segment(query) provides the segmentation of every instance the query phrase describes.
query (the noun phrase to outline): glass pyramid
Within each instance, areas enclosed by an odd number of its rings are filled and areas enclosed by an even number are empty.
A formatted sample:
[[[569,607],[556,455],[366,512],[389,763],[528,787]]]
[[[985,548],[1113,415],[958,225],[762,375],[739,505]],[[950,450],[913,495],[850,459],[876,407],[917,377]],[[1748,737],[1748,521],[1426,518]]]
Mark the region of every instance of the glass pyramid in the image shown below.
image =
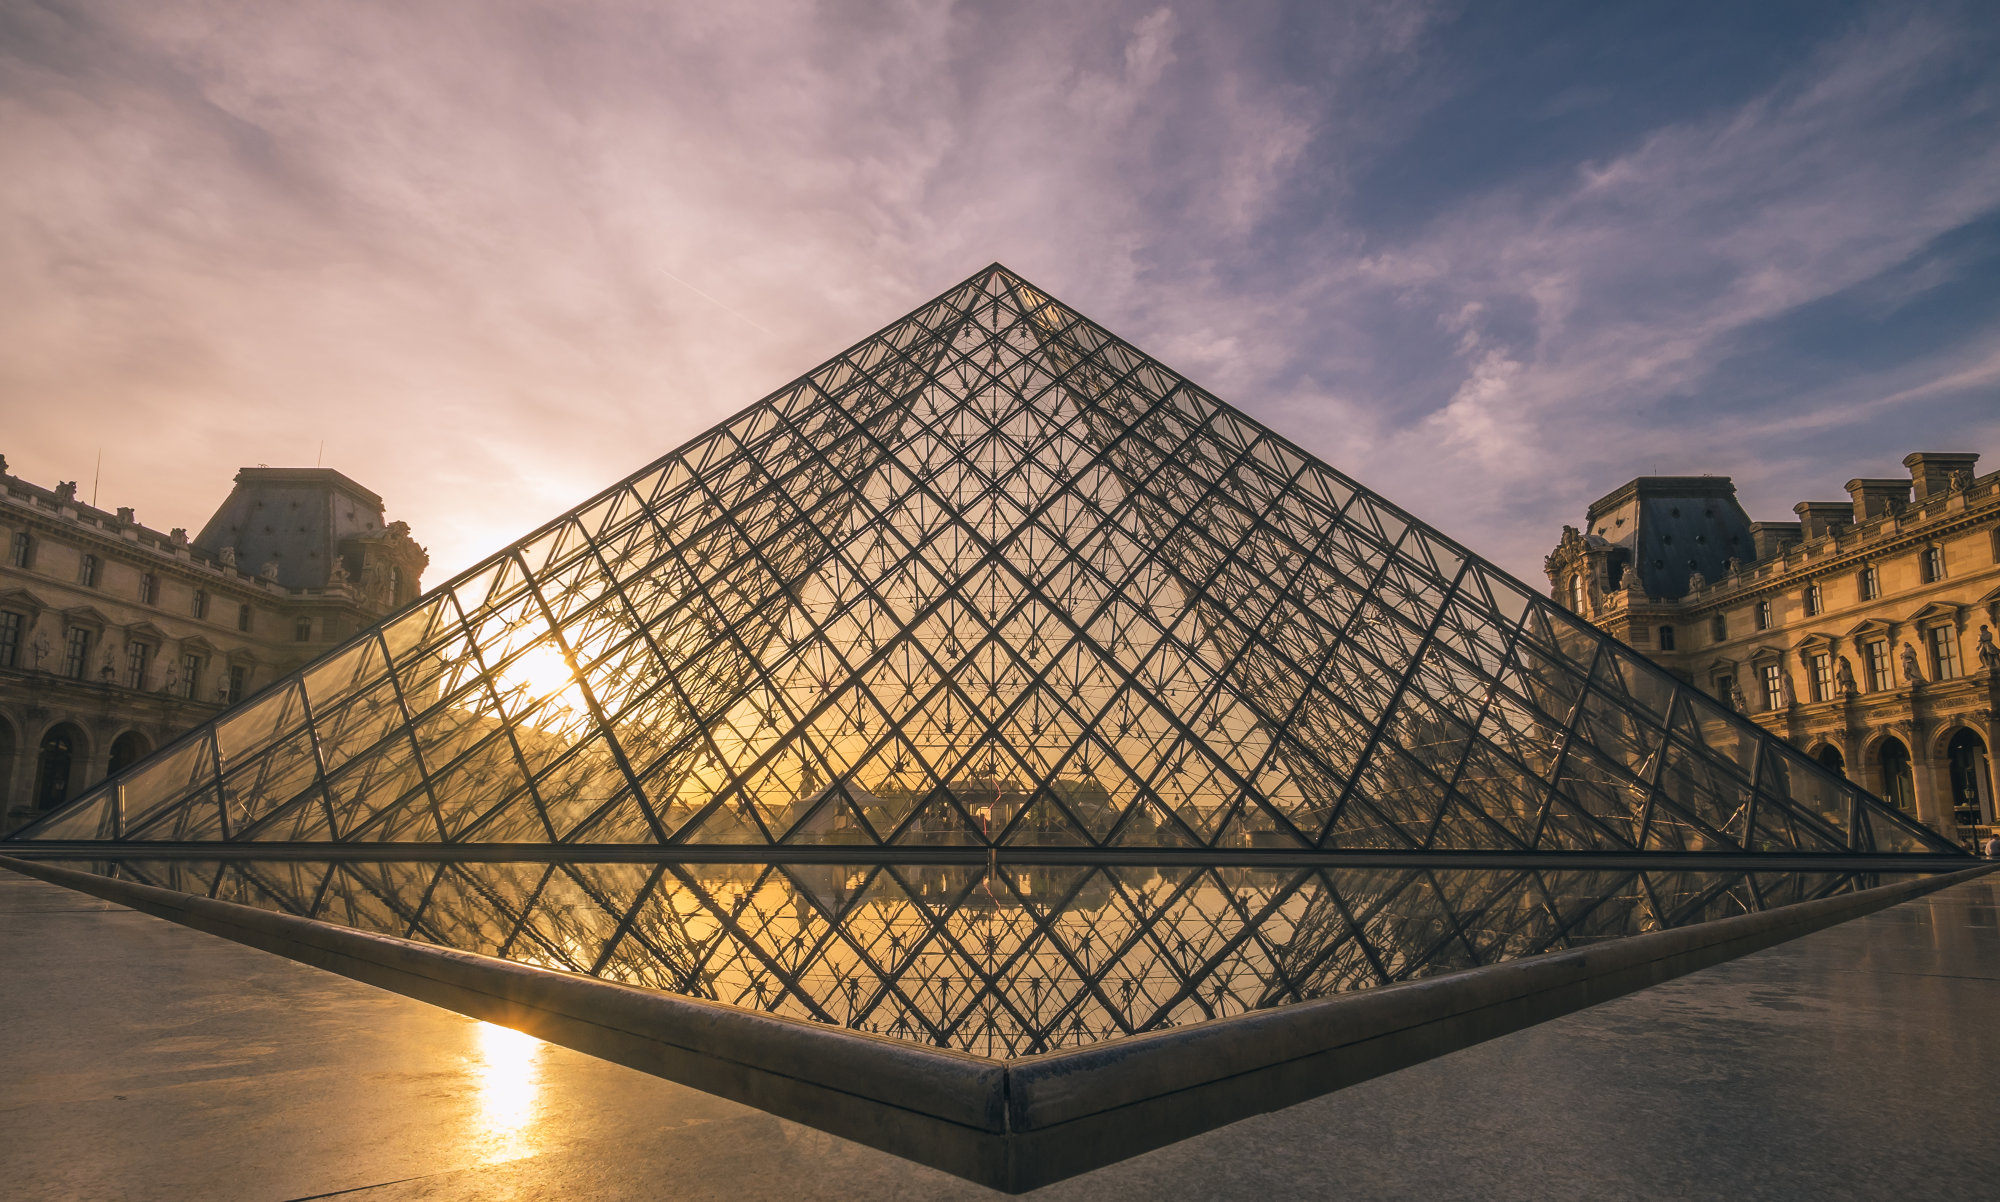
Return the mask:
[[[419,600],[348,644],[14,836],[35,840],[205,843],[751,845],[938,847],[1722,853],[1954,852],[1954,848],[996,264]]]

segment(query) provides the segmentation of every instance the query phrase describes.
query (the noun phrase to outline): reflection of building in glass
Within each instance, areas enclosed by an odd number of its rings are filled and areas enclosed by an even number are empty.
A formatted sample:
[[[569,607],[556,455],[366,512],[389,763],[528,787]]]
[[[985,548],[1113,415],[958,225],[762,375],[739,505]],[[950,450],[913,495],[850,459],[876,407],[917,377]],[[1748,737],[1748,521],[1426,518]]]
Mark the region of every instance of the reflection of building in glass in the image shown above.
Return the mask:
[[[1558,851],[1935,851],[1934,836],[996,265],[495,556],[29,832],[35,839],[1034,847]]]
[[[1977,454],[1924,452],[1905,457],[1909,478],[1851,480],[1848,502],[1801,502],[1794,522],[1750,522],[1726,477],[1647,477],[1632,481],[1590,506],[1583,532],[1568,528],[1546,564],[1553,593],[1571,608],[1837,771],[1950,836],[1982,834],[1997,821],[1990,752],[2000,734],[2000,633],[2000,473],[1973,476]]]
[[[0,754],[0,833],[50,810],[365,628],[416,596],[427,557],[402,523],[385,524],[380,497],[332,470],[245,468],[216,516],[194,537],[139,525],[132,510],[102,511],[78,500],[73,482],[49,490],[6,474],[0,462]]]
[[[1739,873],[1611,869],[1341,869],[978,865],[821,865],[341,861],[110,860],[94,867],[151,884],[551,968],[992,1056],[1028,1055],[1804,901],[1879,883],[1875,874],[1840,872]]]

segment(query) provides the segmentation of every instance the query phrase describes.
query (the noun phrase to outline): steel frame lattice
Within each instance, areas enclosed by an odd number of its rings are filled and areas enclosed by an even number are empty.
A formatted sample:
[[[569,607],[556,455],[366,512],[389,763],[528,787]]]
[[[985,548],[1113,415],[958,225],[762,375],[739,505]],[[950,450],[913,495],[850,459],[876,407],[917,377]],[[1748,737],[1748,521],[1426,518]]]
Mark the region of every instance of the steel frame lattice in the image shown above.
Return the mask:
[[[199,843],[777,845],[920,847],[1717,852],[1952,852],[1956,849],[995,264],[15,837],[35,840]]]
[[[664,861],[608,863],[148,860],[132,858],[91,865],[102,874],[542,967],[999,1058],[1033,1055],[1869,888],[1876,873],[1490,868],[1272,868],[1045,866],[991,872],[985,865],[691,865]]]

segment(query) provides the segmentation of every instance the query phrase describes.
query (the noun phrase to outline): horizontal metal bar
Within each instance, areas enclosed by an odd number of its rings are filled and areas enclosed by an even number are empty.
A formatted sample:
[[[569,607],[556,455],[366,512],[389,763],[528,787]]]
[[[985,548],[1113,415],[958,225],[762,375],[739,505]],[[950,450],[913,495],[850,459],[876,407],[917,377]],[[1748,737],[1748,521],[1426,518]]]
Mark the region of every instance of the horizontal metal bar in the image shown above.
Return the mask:
[[[602,844],[274,843],[62,842],[0,843],[0,852],[25,860],[99,860],[138,859],[395,862],[719,863],[897,865],[952,864],[1252,867],[1293,868],[1349,867],[1434,869],[1455,868],[1907,872],[1933,873],[1956,870],[1978,862],[1970,855],[1857,853],[1766,853],[1554,852],[1261,849],[1105,848],[837,845],[702,845]]]

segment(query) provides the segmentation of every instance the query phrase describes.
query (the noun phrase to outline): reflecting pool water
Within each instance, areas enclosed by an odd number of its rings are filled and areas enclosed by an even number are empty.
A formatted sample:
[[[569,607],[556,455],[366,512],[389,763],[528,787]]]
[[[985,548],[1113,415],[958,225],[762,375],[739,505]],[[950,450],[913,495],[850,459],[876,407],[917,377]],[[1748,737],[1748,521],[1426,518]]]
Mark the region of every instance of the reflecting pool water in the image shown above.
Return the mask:
[[[570,863],[127,859],[94,862],[95,872],[524,963],[987,1055],[1018,1057],[1868,888],[1897,878],[1885,873],[1483,868],[734,864],[635,861]],[[492,1088],[488,1126],[501,1132],[533,1103],[534,1046],[481,1040]]]

